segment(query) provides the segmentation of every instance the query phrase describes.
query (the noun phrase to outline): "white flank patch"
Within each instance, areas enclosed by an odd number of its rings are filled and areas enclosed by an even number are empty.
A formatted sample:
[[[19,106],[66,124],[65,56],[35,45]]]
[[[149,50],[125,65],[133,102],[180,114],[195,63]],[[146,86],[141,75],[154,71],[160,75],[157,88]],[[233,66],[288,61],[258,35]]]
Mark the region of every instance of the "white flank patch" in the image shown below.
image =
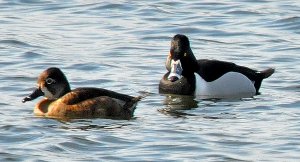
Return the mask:
[[[201,76],[196,73],[195,72],[196,82],[196,87],[195,94],[197,97],[204,98],[234,98],[251,97],[255,95],[256,94],[256,90],[252,81],[250,80],[244,75],[240,73],[234,72],[228,72],[216,80],[215,80],[211,82],[206,82]]]

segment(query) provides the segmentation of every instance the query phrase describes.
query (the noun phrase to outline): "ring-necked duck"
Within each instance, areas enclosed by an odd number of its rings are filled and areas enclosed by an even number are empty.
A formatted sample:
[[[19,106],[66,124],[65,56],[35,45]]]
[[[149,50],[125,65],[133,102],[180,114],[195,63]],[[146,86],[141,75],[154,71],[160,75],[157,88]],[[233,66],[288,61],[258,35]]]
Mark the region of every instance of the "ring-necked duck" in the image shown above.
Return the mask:
[[[59,68],[52,67],[42,72],[38,78],[37,83],[37,89],[31,94],[23,99],[22,103],[33,100],[41,96],[46,97],[36,104],[34,110],[34,114],[41,116],[51,117],[58,118],[83,118],[106,117],[116,118],[123,119],[129,119],[132,117],[137,103],[142,97],[134,97],[104,89],[96,88],[79,88],[71,90],[69,83],[66,77],[63,73]]]
[[[190,43],[188,37],[184,35],[178,34],[172,38],[171,43],[170,53],[167,58],[166,67],[168,71],[161,80],[159,86],[159,92],[164,93],[186,95],[194,95],[201,98],[220,98],[243,97],[250,97],[258,93],[263,79],[267,78],[273,74],[275,70],[272,67],[263,71],[258,71],[229,62],[214,60],[203,59],[197,60],[190,47]]]

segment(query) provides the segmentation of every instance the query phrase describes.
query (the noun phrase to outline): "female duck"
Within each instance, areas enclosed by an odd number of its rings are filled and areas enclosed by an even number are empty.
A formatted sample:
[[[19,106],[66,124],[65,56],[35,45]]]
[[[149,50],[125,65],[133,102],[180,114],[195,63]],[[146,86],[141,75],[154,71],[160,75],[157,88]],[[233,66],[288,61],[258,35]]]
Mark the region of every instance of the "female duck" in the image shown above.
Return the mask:
[[[130,119],[133,115],[133,113],[137,103],[142,97],[133,97],[128,95],[122,94],[104,89],[96,88],[78,88],[71,91],[69,83],[63,72],[58,68],[52,67],[42,72],[38,78],[37,85],[37,89],[31,94],[23,99],[22,103],[33,100],[41,96],[46,97],[36,104],[34,111],[36,115],[49,117],[62,118],[82,118],[105,117],[110,117],[124,119]]]
[[[171,43],[170,55],[167,57],[166,66],[168,71],[160,81],[159,88],[160,93],[165,93],[185,95],[194,95],[201,98],[215,98],[250,97],[258,93],[263,79],[267,78],[273,74],[275,70],[271,68],[261,71],[257,71],[244,66],[240,66],[230,62],[203,59],[197,60],[196,59],[190,47],[189,39],[185,35],[177,34],[172,38]]]

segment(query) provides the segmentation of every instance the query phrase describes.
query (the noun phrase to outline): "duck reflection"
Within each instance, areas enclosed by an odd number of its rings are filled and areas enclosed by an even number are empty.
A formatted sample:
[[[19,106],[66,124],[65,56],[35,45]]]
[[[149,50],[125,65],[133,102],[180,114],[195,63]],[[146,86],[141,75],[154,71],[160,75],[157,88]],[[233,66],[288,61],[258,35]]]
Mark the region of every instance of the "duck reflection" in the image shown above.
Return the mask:
[[[169,107],[173,109],[182,110],[188,110],[193,108],[197,108],[198,106],[198,101],[194,100],[194,96],[178,95],[166,95],[166,97],[163,103],[163,104],[168,106]]]
[[[157,110],[160,112],[166,115],[170,115],[176,117],[180,117],[191,116],[194,114],[189,114],[182,111],[183,110],[190,110],[198,107],[198,101],[195,100],[193,96],[178,95],[168,94],[169,95],[165,95],[165,100],[164,98],[163,104],[167,107]]]
[[[102,119],[70,119],[66,118],[65,120],[62,118],[53,118],[54,121],[57,121],[57,123],[54,123],[47,126],[45,127],[53,128],[57,128],[67,130],[82,130],[86,131],[93,130],[98,130],[102,129],[107,130],[111,130],[120,129],[127,126],[131,125],[131,123],[128,123],[128,120],[116,120],[108,118],[106,119],[100,118]]]

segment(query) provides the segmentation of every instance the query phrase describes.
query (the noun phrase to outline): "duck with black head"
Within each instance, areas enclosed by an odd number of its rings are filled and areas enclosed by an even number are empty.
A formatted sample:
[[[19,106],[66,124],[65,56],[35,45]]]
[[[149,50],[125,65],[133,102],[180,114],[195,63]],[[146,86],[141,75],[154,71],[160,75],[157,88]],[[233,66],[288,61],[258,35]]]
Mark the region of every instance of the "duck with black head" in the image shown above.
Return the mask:
[[[259,90],[263,79],[267,78],[273,74],[275,70],[271,68],[261,71],[254,70],[244,66],[240,66],[233,63],[224,61],[203,59],[197,60],[192,51],[188,37],[181,34],[177,34],[172,38],[171,43],[170,53],[167,58],[166,64],[167,72],[160,81],[159,86],[159,92],[167,94],[192,95],[201,98],[234,98],[251,97],[259,93]]]
[[[60,69],[55,67],[51,67],[46,70],[39,75],[37,82],[37,88],[33,92],[33,93],[23,99],[23,103],[33,100],[41,96],[46,97],[37,103],[34,109],[34,114],[40,116],[50,117],[55,118],[89,118],[102,117],[107,118],[130,119],[133,115],[136,106],[138,101],[143,97],[141,96],[137,97],[133,97],[128,95],[119,93],[104,89],[98,88],[79,88],[71,90],[69,83],[65,75]]]

